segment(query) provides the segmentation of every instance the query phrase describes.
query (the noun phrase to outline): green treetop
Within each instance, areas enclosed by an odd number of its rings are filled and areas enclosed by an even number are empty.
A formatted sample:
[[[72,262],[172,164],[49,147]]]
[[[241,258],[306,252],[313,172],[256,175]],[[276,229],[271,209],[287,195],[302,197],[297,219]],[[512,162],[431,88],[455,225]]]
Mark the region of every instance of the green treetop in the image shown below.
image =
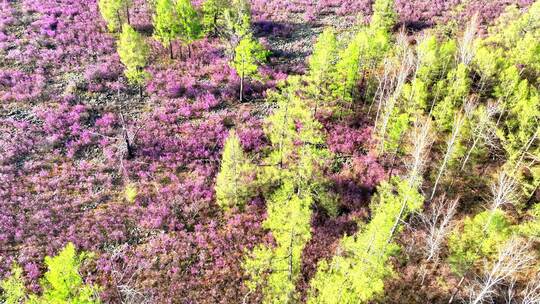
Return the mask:
[[[313,203],[310,193],[296,190],[293,181],[287,180],[271,197],[267,202],[268,213],[267,218],[263,223],[263,227],[270,230],[276,242],[276,247],[263,245],[256,247],[249,257],[245,260],[243,267],[250,276],[247,286],[253,291],[261,285],[264,296],[263,303],[290,303],[300,299],[295,290],[295,284],[301,273],[301,260],[303,249],[311,237],[311,230],[310,225],[312,212],[311,207]]]
[[[334,72],[337,56],[337,47],[335,34],[333,29],[329,27],[324,30],[320,36],[319,36],[315,45],[313,53],[309,59],[309,67],[308,78],[312,84],[311,88],[317,95],[320,93],[324,93],[328,88],[331,83],[331,77]]]
[[[49,304],[58,303],[91,304],[101,302],[95,298],[97,291],[95,287],[90,285],[85,285],[79,273],[79,268],[81,264],[88,256],[85,252],[80,255],[76,253],[75,247],[72,243],[68,243],[60,252],[56,257],[46,257],[45,260],[48,270],[45,274],[41,282],[43,289],[42,297],[31,297],[30,303],[45,303]]]
[[[112,32],[119,30],[121,25],[125,22],[129,23],[129,7],[131,3],[131,0],[99,0],[98,5],[100,12],[103,18],[107,23],[108,30]]]
[[[249,185],[248,176],[254,169],[247,160],[242,149],[239,139],[234,130],[231,130],[224,146],[220,172],[217,175],[215,191],[216,191],[217,202],[223,209],[228,210],[234,207],[243,208],[249,195]]]
[[[101,302],[97,297],[98,288],[96,286],[85,284],[79,273],[80,265],[91,256],[86,253],[77,254],[75,247],[72,243],[68,243],[55,257],[45,257],[45,263],[48,270],[40,281],[42,293],[39,295],[33,294],[29,295],[24,285],[21,268],[15,264],[12,269],[11,276],[0,282],[0,287],[4,293],[0,297],[6,304],[18,304],[22,303],[35,304],[62,304],[66,303],[75,304],[97,304]]]
[[[308,304],[336,304],[369,303],[382,293],[384,289],[384,280],[394,272],[388,259],[399,250],[399,246],[393,241],[393,236],[402,229],[401,221],[412,212],[419,210],[424,202],[423,197],[415,188],[410,186],[409,181],[396,178],[390,183],[384,182],[377,188],[378,196],[373,198],[371,206],[372,214],[372,221],[364,226],[353,236],[346,236],[341,240],[338,254],[334,256],[330,262],[323,261],[319,264],[317,272],[311,283],[311,289]]]
[[[118,53],[121,61],[125,67],[124,73],[131,84],[139,85],[142,95],[142,86],[146,80],[148,75],[144,70],[147,64],[147,60],[149,49],[143,37],[128,24],[123,24],[122,32],[118,41]]]
[[[373,7],[373,14],[371,18],[370,27],[377,30],[382,30],[386,32],[391,32],[396,23],[398,19],[398,16],[395,10],[394,4],[395,0],[375,0]]]
[[[246,77],[254,77],[257,73],[258,65],[266,60],[268,53],[260,43],[253,39],[250,34],[242,39],[235,49],[235,54],[234,59],[231,64],[240,77],[240,101],[243,101],[244,82]]]
[[[189,45],[201,37],[202,31],[202,26],[200,22],[200,18],[197,12],[193,6],[190,0],[178,0],[176,4],[176,10],[179,18],[180,24],[180,37],[183,42]]]
[[[498,250],[508,239],[511,233],[510,224],[503,211],[497,209],[482,212],[473,217],[467,217],[464,221],[462,227],[457,227],[450,235],[448,240],[449,254],[449,261],[453,271],[462,275],[473,267],[475,262],[482,258],[492,258],[497,254]]]
[[[180,30],[180,26],[179,19],[174,8],[174,4],[173,0],[157,0],[155,10],[155,14],[153,15],[154,33],[154,37],[165,47],[169,47],[170,51],[170,56],[172,60],[173,55],[172,42],[178,37]]]
[[[227,0],[205,0],[202,5],[202,11],[203,15],[202,24],[205,32],[216,32],[217,30],[218,24],[228,6]]]
[[[11,275],[2,281],[0,283],[0,288],[2,292],[0,295],[0,302],[7,304],[19,304],[24,302],[27,297],[24,283],[22,273],[22,268],[16,264],[13,264],[11,271]]]

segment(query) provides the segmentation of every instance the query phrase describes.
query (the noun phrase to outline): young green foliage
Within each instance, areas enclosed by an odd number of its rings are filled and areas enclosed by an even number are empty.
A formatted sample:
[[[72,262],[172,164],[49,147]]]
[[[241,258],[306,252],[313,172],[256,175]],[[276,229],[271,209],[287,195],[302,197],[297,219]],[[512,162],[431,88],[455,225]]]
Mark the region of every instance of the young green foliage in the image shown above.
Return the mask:
[[[144,84],[149,74],[143,70],[145,66],[146,68],[149,49],[143,37],[128,24],[124,24],[122,30],[118,43],[118,52],[121,61],[125,67],[124,73],[130,83],[141,86]]]
[[[397,11],[396,13],[394,5],[395,0],[375,0],[373,7],[373,14],[371,18],[370,27],[377,30],[381,30],[385,32],[391,32],[396,23],[398,19]]]
[[[311,83],[311,88],[317,96],[322,93],[325,93],[332,81],[332,74],[334,74],[337,55],[337,47],[335,34],[333,29],[329,27],[325,29],[321,35],[319,36],[315,45],[313,53],[309,59],[309,67],[308,78]]]
[[[153,16],[154,33],[154,37],[165,47],[169,47],[171,60],[173,58],[173,54],[172,43],[178,36],[180,32],[180,21],[176,13],[174,4],[173,0],[157,0],[155,9],[155,13]]]
[[[318,204],[332,214],[336,214],[336,206],[331,196],[327,194],[326,182],[320,169],[328,159],[329,151],[323,147],[324,141],[321,131],[322,125],[312,117],[309,105],[295,93],[299,90],[299,78],[289,77],[290,85],[280,94],[275,93],[272,97],[277,99],[278,108],[267,120],[266,133],[271,143],[271,151],[265,161],[266,165],[259,176],[259,180],[268,194],[267,203],[268,215],[262,226],[270,230],[276,242],[276,246],[262,245],[256,248],[244,262],[244,268],[250,276],[247,286],[252,290],[261,288],[264,295],[264,303],[290,303],[300,299],[294,288],[301,272],[301,258],[304,247],[311,238],[311,229],[310,224],[313,205]]]
[[[244,82],[247,77],[252,77],[257,74],[258,66],[266,60],[268,53],[260,43],[248,35],[242,39],[235,49],[235,54],[234,59],[231,64],[240,77],[240,83],[239,100],[243,102],[244,86]]]
[[[0,291],[1,289],[0,298],[0,302],[7,304],[19,304],[25,302],[27,296],[22,274],[22,269],[18,264],[13,264],[11,271],[11,275],[0,282]]]
[[[372,220],[368,224],[360,228],[359,232],[352,236],[346,236],[341,241],[338,255],[334,256],[330,262],[323,261],[319,264],[317,273],[311,283],[311,291],[308,303],[313,304],[348,303],[369,303],[384,291],[384,280],[393,274],[392,266],[387,259],[399,250],[399,246],[392,240],[393,235],[401,230],[401,221],[410,213],[420,209],[423,203],[423,197],[415,187],[411,187],[409,181],[396,178],[390,183],[384,182],[378,188],[378,194],[371,202]]]
[[[199,15],[193,6],[190,0],[177,0],[176,5],[176,12],[177,12],[180,24],[180,38],[185,44],[189,45],[201,37],[202,31],[202,27]]]
[[[390,36],[387,32],[381,31],[373,31],[365,27],[361,27],[345,49],[339,52],[339,58],[335,66],[335,79],[333,85],[333,89],[336,95],[346,101],[352,101],[355,93],[355,89],[359,82],[365,87],[365,91],[370,91],[369,85],[374,82],[373,77],[368,76],[368,72],[380,65],[381,61],[390,48]]]
[[[301,273],[301,260],[303,249],[311,237],[311,230],[310,225],[313,200],[309,192],[296,191],[294,181],[286,180],[282,186],[275,192],[267,202],[267,217],[262,226],[271,231],[276,243],[273,248],[262,245],[255,248],[250,257],[244,262],[244,267],[251,278],[247,285],[251,290],[255,290],[258,286],[262,286],[264,297],[263,303],[290,303],[299,298],[295,293],[295,284]]]
[[[132,1],[128,0],[99,0],[98,5],[100,12],[103,18],[107,23],[107,27],[109,31],[114,32],[120,29],[121,25],[126,22],[129,23],[129,7]],[[123,14],[125,10],[125,15]]]
[[[96,286],[85,284],[79,273],[80,264],[90,257],[87,253],[77,254],[75,247],[72,243],[68,243],[55,257],[45,257],[45,263],[48,269],[40,283],[42,291],[41,295],[33,294],[29,295],[25,287],[20,266],[13,264],[11,276],[0,282],[0,287],[3,293],[0,298],[6,304],[18,304],[22,303],[35,304],[61,304],[65,303],[78,304],[97,304],[101,303],[97,295],[98,289]]]
[[[482,258],[492,258],[497,254],[498,250],[508,239],[511,233],[510,224],[503,211],[498,209],[481,212],[472,218],[468,217],[464,220],[462,227],[457,227],[448,238],[449,256],[448,260],[453,271],[461,275],[465,273],[473,267],[475,262]]]
[[[75,247],[72,243],[68,243],[55,257],[45,257],[45,263],[48,269],[41,281],[42,295],[31,295],[27,303],[32,304],[59,304],[63,303],[84,304],[97,304],[101,302],[97,297],[98,288],[96,286],[85,284],[79,273],[79,268],[82,262],[91,257],[86,253],[77,254]]]
[[[226,141],[224,146],[220,172],[217,175],[215,191],[218,205],[226,211],[234,207],[242,209],[250,195],[249,175],[254,169],[249,162],[243,152],[239,139],[234,130],[231,130]]]
[[[219,23],[222,18],[225,11],[228,7],[228,4],[226,0],[205,0],[202,5],[202,12],[203,16],[202,21],[202,25],[205,33],[213,32],[217,32]]]

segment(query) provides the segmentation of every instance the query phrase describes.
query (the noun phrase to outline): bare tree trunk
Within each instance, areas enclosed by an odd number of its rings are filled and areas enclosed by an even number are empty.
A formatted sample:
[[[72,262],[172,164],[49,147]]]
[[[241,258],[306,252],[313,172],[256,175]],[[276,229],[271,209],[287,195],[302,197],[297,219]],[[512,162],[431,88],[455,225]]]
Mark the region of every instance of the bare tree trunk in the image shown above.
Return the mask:
[[[130,18],[129,5],[126,5],[126,12],[127,22],[130,26],[131,25]]]
[[[240,93],[239,91],[240,98],[240,102],[243,102],[243,98],[244,84],[244,73],[243,70],[241,74],[240,89]]]
[[[458,135],[460,134],[460,130],[463,124],[465,119],[460,112],[455,119],[451,136],[447,144],[447,149],[445,153],[444,158],[438,173],[430,198],[431,201],[435,195],[438,185],[443,174],[446,168],[446,166],[451,156],[454,151],[455,145],[458,139]]]
[[[170,55],[170,59],[174,59],[173,49],[173,45],[172,40],[173,39],[169,40],[169,47]]]

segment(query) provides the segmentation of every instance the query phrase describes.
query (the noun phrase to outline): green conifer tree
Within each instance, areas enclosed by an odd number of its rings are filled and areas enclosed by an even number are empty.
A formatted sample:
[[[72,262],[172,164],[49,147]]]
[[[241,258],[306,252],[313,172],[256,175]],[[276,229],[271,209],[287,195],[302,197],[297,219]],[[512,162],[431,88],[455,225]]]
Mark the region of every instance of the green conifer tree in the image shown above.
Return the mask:
[[[188,47],[189,57],[191,57],[191,44],[196,40],[200,38],[202,33],[202,27],[200,18],[198,13],[191,3],[191,0],[177,0],[176,5],[176,10],[179,18],[180,24],[180,38]]]
[[[309,67],[308,78],[311,83],[310,89],[318,98],[320,94],[325,94],[332,82],[332,75],[334,74],[337,55],[337,46],[336,37],[333,29],[329,27],[324,30],[320,36],[319,36],[315,45],[313,53],[309,59]]]
[[[154,37],[165,47],[169,47],[170,57],[172,59],[174,58],[173,47],[173,41],[178,37],[180,30],[180,24],[178,16],[176,14],[175,8],[173,0],[157,0],[155,10],[155,14],[153,15],[154,29]]]
[[[149,49],[143,37],[128,24],[123,24],[122,32],[118,41],[118,52],[121,61],[125,67],[124,73],[130,83],[138,85],[140,94],[142,97],[142,87],[148,77],[148,73],[144,69],[147,64],[147,60]]]
[[[87,253],[77,254],[75,247],[72,243],[68,243],[55,257],[46,257],[45,260],[48,270],[44,275],[41,284],[43,291],[41,296],[30,296],[30,303],[48,304],[57,303],[95,304],[100,302],[96,297],[97,291],[96,287],[91,285],[86,285],[79,273],[79,268],[82,262],[89,257]]]
[[[371,18],[370,26],[374,29],[379,30],[390,33],[398,20],[398,16],[395,10],[395,0],[375,0],[373,7],[373,14]]]
[[[243,208],[247,199],[250,195],[249,175],[254,169],[249,162],[243,152],[239,139],[234,130],[231,130],[225,143],[223,153],[220,172],[217,175],[215,191],[216,191],[217,202],[224,210],[228,210],[234,207]]]
[[[481,258],[491,258],[497,253],[499,248],[507,241],[511,234],[510,225],[503,211],[497,209],[482,212],[476,215],[472,218],[468,217],[464,220],[462,227],[457,227],[450,235],[448,240],[449,254],[448,260],[454,272],[463,275],[473,267],[474,263]]]
[[[112,32],[119,30],[122,24],[126,22],[129,24],[130,20],[129,8],[131,4],[131,0],[99,0],[98,5],[100,12],[103,18],[107,23],[108,30]]]
[[[401,221],[409,214],[420,209],[423,203],[423,197],[409,181],[396,178],[390,183],[382,183],[378,188],[378,195],[373,199],[371,204],[372,218],[369,224],[365,225],[353,236],[346,236],[341,240],[338,254],[334,256],[330,262],[322,261],[318,266],[317,272],[311,283],[311,289],[308,303],[313,304],[336,304],[369,303],[384,291],[384,280],[394,272],[388,258],[398,251],[399,247],[392,239],[395,234],[401,230]]]
[[[75,304],[97,304],[102,303],[97,296],[98,287],[89,284],[85,284],[79,272],[80,265],[92,256],[84,252],[77,255],[75,247],[72,243],[68,243],[56,256],[52,257],[46,256],[45,261],[48,270],[40,282],[42,291],[41,295],[33,294],[28,295],[28,291],[25,288],[22,276],[22,269],[17,265],[13,265],[11,276],[0,282],[0,287],[3,291],[3,295],[0,295],[0,299],[4,300],[6,304],[18,304],[22,303],[35,304],[62,304],[66,303]]]
[[[0,302],[7,304],[17,304],[24,303],[27,297],[27,294],[23,279],[22,272],[23,274],[22,268],[18,265],[14,263],[11,269],[11,275],[0,282],[0,290],[2,291],[0,294]]]
[[[258,246],[244,262],[244,268],[250,276],[247,286],[253,291],[260,286],[264,295],[264,303],[290,303],[299,300],[299,296],[295,290],[295,285],[301,273],[301,257],[303,249],[311,237],[310,224],[313,206],[318,205],[324,208],[331,214],[336,214],[336,203],[328,193],[325,180],[321,169],[330,156],[329,151],[323,147],[324,141],[321,131],[322,126],[314,119],[306,102],[295,94],[299,88],[299,78],[290,77],[288,87],[284,88],[282,93],[271,97],[277,99],[278,108],[268,119],[265,131],[271,143],[271,151],[265,161],[267,165],[259,175],[259,182],[266,189],[268,216],[262,225],[269,230],[276,241],[276,246],[266,245]]]
[[[266,60],[268,53],[260,43],[253,39],[250,34],[242,39],[235,49],[235,54],[234,59],[231,63],[232,66],[240,76],[239,100],[242,102],[244,98],[244,82],[247,77],[252,77],[257,74],[258,66]]]
[[[202,15],[203,13],[202,25],[205,33],[217,33],[220,20],[222,19],[225,11],[228,7],[228,4],[226,0],[205,0],[202,5]]]

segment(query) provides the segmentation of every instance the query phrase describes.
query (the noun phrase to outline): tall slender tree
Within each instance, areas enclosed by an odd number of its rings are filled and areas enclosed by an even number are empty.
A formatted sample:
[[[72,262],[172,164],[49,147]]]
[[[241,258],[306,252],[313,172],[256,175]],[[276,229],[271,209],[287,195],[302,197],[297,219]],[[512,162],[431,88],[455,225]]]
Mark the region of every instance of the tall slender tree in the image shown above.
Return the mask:
[[[180,31],[180,21],[176,13],[176,12],[173,0],[157,0],[155,10],[155,14],[153,15],[154,29],[154,37],[165,47],[169,47],[170,57],[172,59],[174,58],[173,47],[173,41],[178,38]]]
[[[257,75],[258,65],[262,63],[266,60],[268,53],[260,43],[248,35],[242,39],[235,49],[235,54],[234,59],[231,64],[240,76],[239,100],[242,102],[244,98],[244,83],[246,78]]]
[[[202,31],[202,27],[199,14],[192,4],[190,0],[177,0],[176,5],[176,10],[178,15],[180,27],[180,39],[187,45],[188,49],[188,56],[191,57],[191,44],[195,41],[201,37]]]
[[[141,97],[143,92],[142,87],[148,77],[148,73],[144,69],[147,64],[147,60],[149,49],[142,35],[135,31],[131,26],[126,23],[123,25],[123,29],[118,42],[118,52],[121,61],[125,67],[124,73],[130,83],[134,84],[139,86],[139,90]]]
[[[130,16],[129,9],[131,4],[131,0],[99,0],[98,5],[100,12],[102,16],[107,23],[108,31],[114,32],[120,29],[122,24],[126,22],[130,25]]]
[[[249,175],[254,169],[250,164],[245,156],[241,146],[240,141],[234,130],[231,130],[225,143],[223,153],[220,172],[217,175],[215,191],[216,191],[217,202],[223,209],[228,210],[234,207],[243,208],[249,195]]]

